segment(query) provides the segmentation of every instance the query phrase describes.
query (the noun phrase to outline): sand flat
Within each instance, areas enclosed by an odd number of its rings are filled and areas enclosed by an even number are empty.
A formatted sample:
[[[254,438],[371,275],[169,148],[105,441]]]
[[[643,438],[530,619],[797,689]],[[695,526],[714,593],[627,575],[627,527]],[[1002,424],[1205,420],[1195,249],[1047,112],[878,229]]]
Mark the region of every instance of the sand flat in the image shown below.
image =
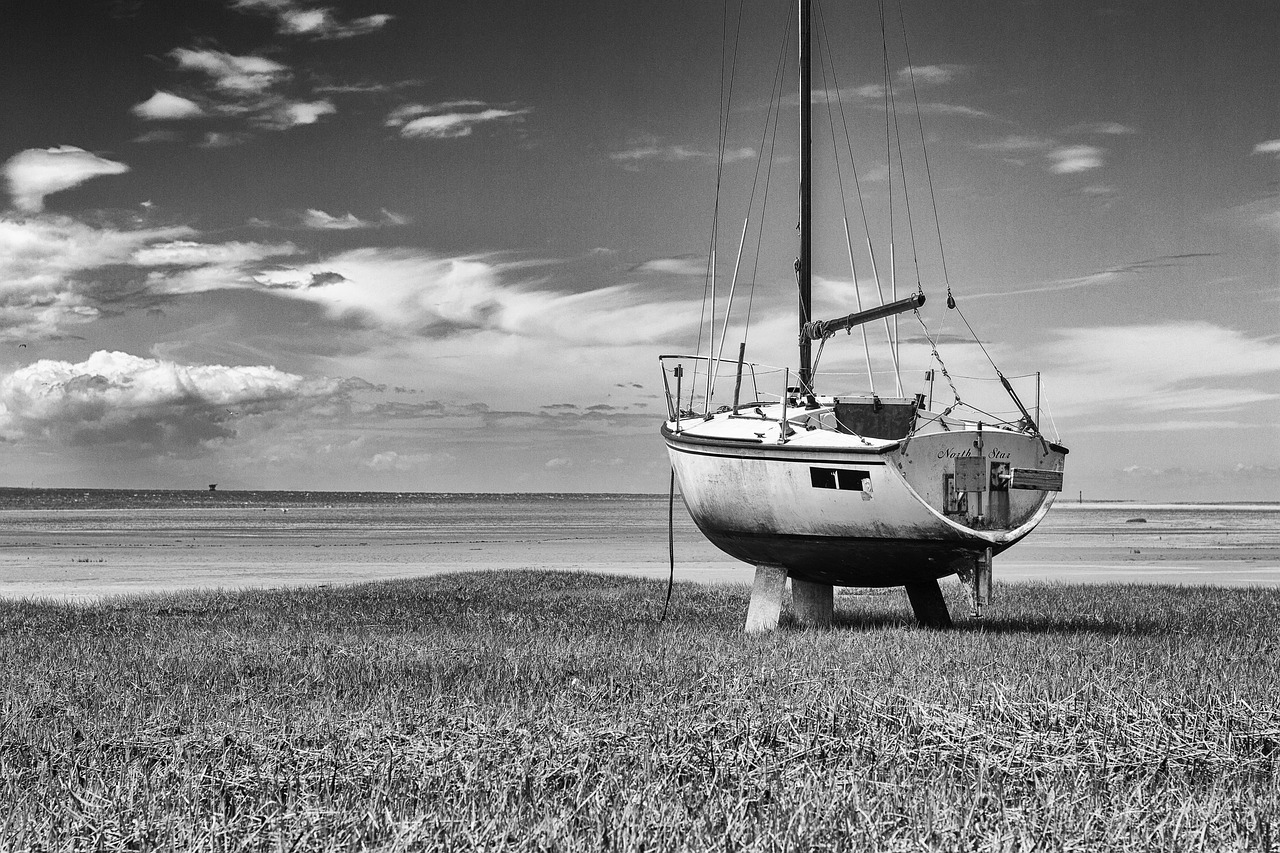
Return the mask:
[[[386,507],[317,506],[42,510],[0,510],[0,597],[36,597],[76,601],[109,595],[195,589],[337,584],[418,576],[438,572],[501,569],[585,570],[665,578],[668,572],[667,503],[665,496],[616,503],[529,499],[438,502]],[[1069,505],[1054,509],[1035,534],[996,559],[996,580],[1203,584],[1241,586],[1280,584],[1280,504],[1251,509]],[[677,503],[676,522],[676,577],[711,583],[750,583],[753,569],[726,556],[706,542]],[[1129,522],[1139,510],[1146,522]]]

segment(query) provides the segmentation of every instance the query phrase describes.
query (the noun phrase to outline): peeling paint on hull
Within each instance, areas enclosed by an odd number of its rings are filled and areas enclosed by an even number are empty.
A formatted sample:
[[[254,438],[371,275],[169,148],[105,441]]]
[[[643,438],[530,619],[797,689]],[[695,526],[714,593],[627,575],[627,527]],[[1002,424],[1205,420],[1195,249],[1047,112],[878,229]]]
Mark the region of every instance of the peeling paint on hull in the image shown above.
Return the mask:
[[[662,430],[685,503],[694,521],[710,541],[726,553],[749,564],[780,566],[799,579],[850,586],[898,586],[945,577],[970,564],[988,548],[999,554],[1034,529],[1052,501],[1052,493],[1032,492],[1002,496],[1001,518],[980,522],[946,515],[942,481],[954,458],[972,453],[973,431],[946,432],[913,438],[903,446],[883,442],[877,447],[858,446],[854,437],[831,433],[800,433],[785,445],[763,440],[717,439],[708,424],[693,435]],[[983,453],[1025,467],[1046,466],[1062,470],[1062,454],[1035,438],[1021,434],[988,430],[981,438]],[[815,479],[830,471],[846,473],[857,488],[817,487]]]

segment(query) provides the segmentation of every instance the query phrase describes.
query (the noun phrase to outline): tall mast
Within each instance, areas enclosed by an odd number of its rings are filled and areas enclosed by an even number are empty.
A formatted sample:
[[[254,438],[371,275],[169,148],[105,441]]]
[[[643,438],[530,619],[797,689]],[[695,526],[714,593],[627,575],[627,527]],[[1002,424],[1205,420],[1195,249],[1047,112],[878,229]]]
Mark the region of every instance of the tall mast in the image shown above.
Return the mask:
[[[812,237],[811,232],[811,165],[812,127],[810,35],[810,12],[811,0],[799,0],[800,115],[800,173],[799,226],[800,246],[796,267],[799,298],[799,325],[802,332],[812,313],[811,274]],[[799,354],[799,380],[802,393],[812,393],[811,340],[802,333]]]

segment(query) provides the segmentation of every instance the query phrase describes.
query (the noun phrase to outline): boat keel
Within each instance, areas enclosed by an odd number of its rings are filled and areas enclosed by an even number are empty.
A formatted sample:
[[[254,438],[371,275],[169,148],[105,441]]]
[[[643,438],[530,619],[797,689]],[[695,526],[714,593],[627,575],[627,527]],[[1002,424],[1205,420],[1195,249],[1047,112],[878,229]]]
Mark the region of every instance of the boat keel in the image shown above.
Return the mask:
[[[911,583],[904,587],[916,618],[921,627],[939,629],[951,628],[953,623],[940,587],[936,580]]]
[[[797,620],[802,626],[814,628],[828,628],[833,624],[834,608],[833,584],[808,581],[792,578],[791,582],[792,594],[792,609]]]

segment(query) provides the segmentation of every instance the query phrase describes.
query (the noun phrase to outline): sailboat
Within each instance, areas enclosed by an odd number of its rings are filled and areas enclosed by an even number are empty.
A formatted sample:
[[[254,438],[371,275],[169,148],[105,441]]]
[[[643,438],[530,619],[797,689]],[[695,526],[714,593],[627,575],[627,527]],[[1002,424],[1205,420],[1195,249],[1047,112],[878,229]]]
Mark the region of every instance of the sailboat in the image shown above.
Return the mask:
[[[920,309],[926,298],[923,290],[830,320],[812,320],[813,118],[811,0],[798,0],[799,69],[799,244],[794,265],[799,296],[798,365],[774,370],[745,360],[745,344],[740,345],[736,360],[723,357],[728,315],[716,351],[713,316],[706,354],[660,356],[668,410],[660,431],[668,449],[673,476],[693,521],[716,547],[756,569],[745,628],[750,632],[777,629],[789,580],[795,617],[803,624],[824,625],[832,622],[834,586],[904,587],[916,618],[924,626],[949,627],[952,621],[938,580],[955,574],[965,580],[975,618],[990,601],[993,558],[1027,536],[1044,517],[1062,486],[1066,448],[1041,432],[1038,387],[1035,407],[1026,407],[1008,378],[991,362],[997,381],[1014,406],[1005,417],[967,406],[956,391],[952,406],[935,403],[931,387],[940,373],[956,389],[932,337],[928,338],[936,365],[917,377],[928,389],[911,395],[902,391],[897,339],[887,321]],[[829,388],[814,368],[813,343],[823,344],[838,331],[862,330],[875,321],[884,322],[897,378],[894,394],[880,394],[873,388]],[[959,310],[947,282],[947,309]],[[868,352],[868,384],[875,386]],[[714,292],[714,249],[710,266]]]

